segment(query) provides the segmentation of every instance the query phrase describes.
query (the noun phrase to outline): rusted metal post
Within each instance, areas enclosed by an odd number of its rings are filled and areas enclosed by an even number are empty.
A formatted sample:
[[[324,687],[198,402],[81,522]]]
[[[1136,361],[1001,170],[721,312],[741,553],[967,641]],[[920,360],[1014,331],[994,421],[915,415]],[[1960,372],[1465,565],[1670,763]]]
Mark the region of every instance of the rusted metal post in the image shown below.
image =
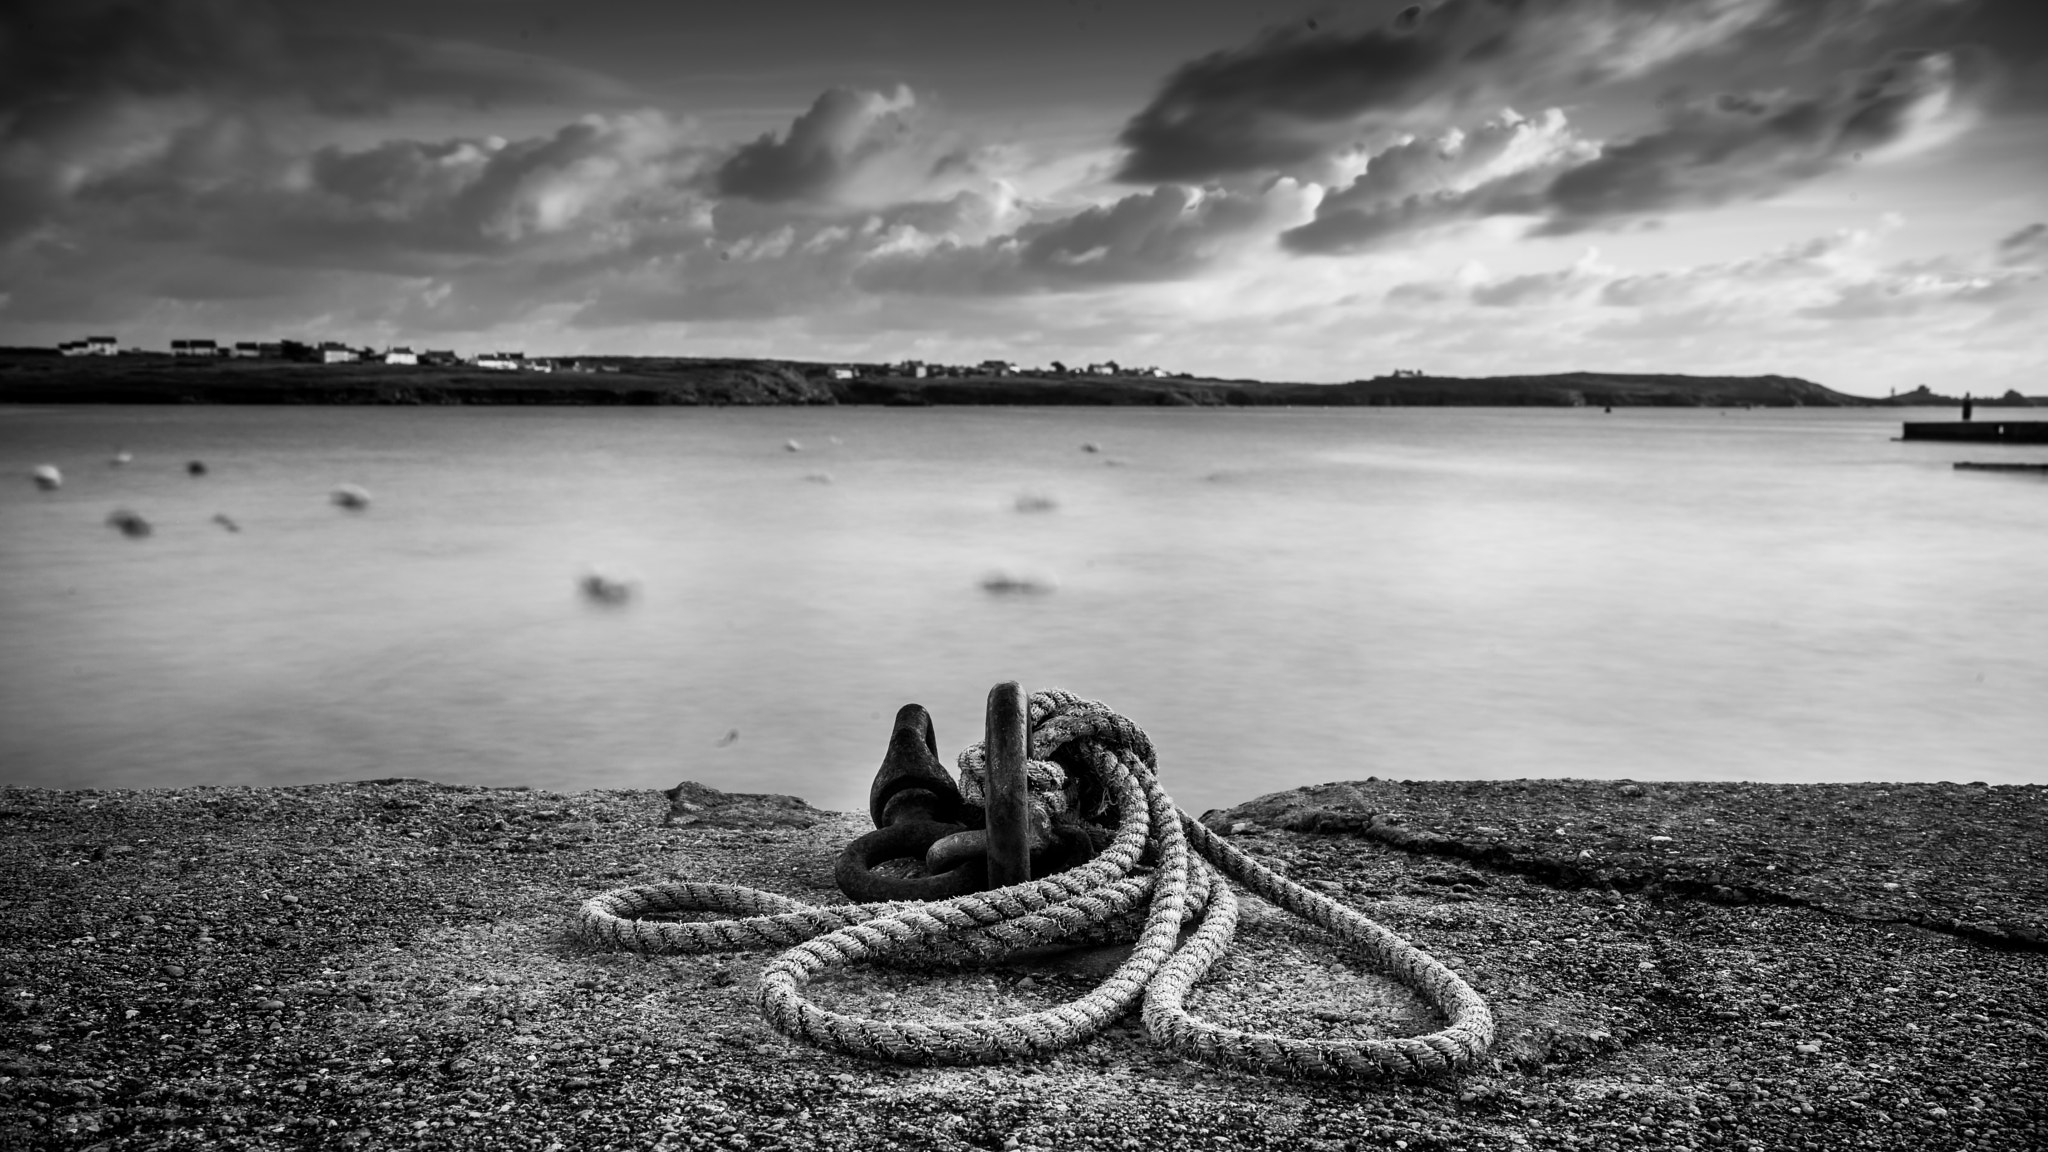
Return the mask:
[[[989,693],[986,714],[986,812],[988,881],[996,889],[1025,882],[1030,878],[1030,815],[1026,769],[1029,723],[1025,694],[1016,681],[1005,681],[994,686]]]

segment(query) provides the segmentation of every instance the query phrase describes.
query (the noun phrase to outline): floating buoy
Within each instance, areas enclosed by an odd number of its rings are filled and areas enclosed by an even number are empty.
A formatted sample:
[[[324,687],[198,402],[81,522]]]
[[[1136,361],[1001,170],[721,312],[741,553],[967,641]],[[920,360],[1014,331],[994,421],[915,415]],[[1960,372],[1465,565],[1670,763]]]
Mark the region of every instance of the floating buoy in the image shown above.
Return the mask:
[[[584,574],[579,581],[579,587],[586,597],[594,602],[611,605],[624,604],[633,598],[638,582],[629,576],[592,569]]]
[[[62,481],[61,471],[55,465],[39,465],[32,471],[33,481],[38,489],[45,491],[52,491],[61,487]]]
[[[1101,450],[1099,444],[1092,442],[1084,442],[1080,447],[1082,452],[1089,453],[1097,453]]]
[[[360,511],[366,509],[372,499],[366,489],[354,484],[344,484],[334,489],[330,496],[331,502],[342,508],[353,511]]]
[[[224,513],[217,513],[212,517],[212,521],[230,532],[239,532],[240,528],[237,522]]]
[[[801,444],[797,440],[791,439],[786,441],[784,447],[786,451],[794,453],[802,450]]]
[[[980,586],[987,592],[1002,595],[1039,595],[1051,593],[1058,588],[1057,580],[1049,575],[1017,573],[1002,571],[993,571],[984,576]]]
[[[153,531],[152,525],[140,515],[128,509],[122,508],[111,512],[105,522],[130,538],[140,538],[150,536]]]
[[[122,451],[116,453],[109,461],[110,465],[117,467],[124,466],[131,462],[133,458],[132,454],[126,451]]]
[[[202,476],[207,474],[208,470],[207,466],[203,461],[193,460],[186,465],[186,469],[189,475],[196,476]]]

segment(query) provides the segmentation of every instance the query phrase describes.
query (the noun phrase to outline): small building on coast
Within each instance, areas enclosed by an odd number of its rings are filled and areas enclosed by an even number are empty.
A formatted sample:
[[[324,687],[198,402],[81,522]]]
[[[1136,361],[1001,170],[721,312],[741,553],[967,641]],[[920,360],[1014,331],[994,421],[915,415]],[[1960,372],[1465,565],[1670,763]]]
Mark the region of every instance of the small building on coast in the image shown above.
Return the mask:
[[[321,343],[317,350],[317,361],[324,364],[352,363],[360,359],[357,351],[338,342],[328,341]]]
[[[117,353],[117,342],[114,336],[89,336],[80,340],[63,342],[58,345],[59,353],[65,356],[81,356],[90,355],[111,356]]]
[[[185,339],[171,341],[171,352],[174,357],[219,358],[226,351],[214,339]]]
[[[380,354],[379,359],[386,364],[409,365],[417,365],[419,361],[419,354],[412,349],[403,346],[391,348]]]

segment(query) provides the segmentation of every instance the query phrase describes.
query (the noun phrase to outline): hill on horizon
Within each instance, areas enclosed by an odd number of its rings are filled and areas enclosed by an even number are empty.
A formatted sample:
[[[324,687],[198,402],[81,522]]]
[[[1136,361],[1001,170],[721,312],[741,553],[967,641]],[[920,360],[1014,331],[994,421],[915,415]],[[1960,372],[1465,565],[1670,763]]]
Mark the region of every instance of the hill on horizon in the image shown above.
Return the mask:
[[[1959,406],[1961,401],[1922,388],[1890,398],[1863,397],[1790,375],[1702,376],[1667,373],[1576,372],[1467,377],[1403,373],[1329,384],[1157,376],[970,372],[913,378],[888,365],[862,365],[853,379],[836,379],[829,363],[720,357],[590,356],[555,365],[554,372],[485,370],[471,365],[423,366],[364,364],[325,365],[263,360],[191,361],[154,353],[104,357],[59,357],[52,350],[0,351],[0,403],[71,403],[697,405],[742,404],[1141,406],[1261,407],[1442,406],[1545,407],[1872,407]],[[1973,399],[1983,408],[2048,406],[2048,398],[2033,399],[2008,391],[2004,397]]]

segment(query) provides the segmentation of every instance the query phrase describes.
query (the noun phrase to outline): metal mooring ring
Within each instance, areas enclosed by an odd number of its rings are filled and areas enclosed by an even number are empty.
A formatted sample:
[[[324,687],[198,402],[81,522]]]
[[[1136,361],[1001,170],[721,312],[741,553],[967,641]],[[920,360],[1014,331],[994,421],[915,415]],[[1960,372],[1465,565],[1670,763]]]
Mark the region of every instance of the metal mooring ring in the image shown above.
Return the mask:
[[[851,841],[838,857],[834,875],[841,892],[860,902],[940,900],[984,890],[988,887],[986,858],[964,860],[959,867],[935,875],[904,877],[874,873],[873,867],[886,861],[907,858],[922,861],[932,844],[963,829],[963,825],[921,821],[896,824],[873,831]]]
[[[1084,829],[1071,825],[1054,825],[1049,830],[1034,825],[1030,839],[1030,867],[1032,875],[1049,876],[1084,864],[1097,854],[1095,844]],[[950,872],[974,860],[986,861],[989,854],[986,829],[968,829],[937,839],[927,851],[924,858],[927,869],[934,874]]]

